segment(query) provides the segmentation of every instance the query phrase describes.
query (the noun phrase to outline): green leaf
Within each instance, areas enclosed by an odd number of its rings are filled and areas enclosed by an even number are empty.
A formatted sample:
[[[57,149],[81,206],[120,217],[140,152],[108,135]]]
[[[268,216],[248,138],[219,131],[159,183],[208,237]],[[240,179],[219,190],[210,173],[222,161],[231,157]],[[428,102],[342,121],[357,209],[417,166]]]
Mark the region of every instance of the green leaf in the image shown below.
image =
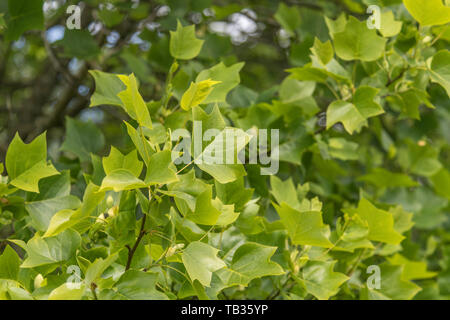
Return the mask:
[[[450,200],[450,172],[444,168],[443,168],[434,175],[430,177],[429,178],[434,188],[436,193]]]
[[[374,205],[364,198],[362,198],[359,203],[357,208],[349,208],[342,210],[352,216],[357,215],[364,221],[368,222],[369,232],[368,239],[391,244],[400,244],[405,237],[394,229],[394,219],[392,213],[376,208]]]
[[[220,211],[212,205],[212,186],[195,177],[195,173],[192,169],[189,173],[179,176],[179,181],[171,184],[168,186],[169,190],[169,195],[175,197],[175,202],[182,215],[188,219],[196,223],[206,225],[215,225],[220,215]]]
[[[434,55],[431,60],[428,61],[428,67],[430,74],[431,80],[439,84],[446,90],[449,97],[450,97],[450,50],[441,50]]]
[[[179,181],[176,172],[176,168],[172,161],[172,152],[169,150],[164,150],[151,155],[149,163],[147,166],[147,171],[145,179],[145,184],[167,184]]]
[[[64,49],[64,55],[71,57],[75,57],[79,59],[92,59],[99,55],[101,51],[96,41],[93,37],[88,30],[70,30],[66,29],[64,33],[64,38],[56,43],[63,45]]]
[[[83,162],[91,161],[90,153],[96,153],[103,148],[105,141],[103,134],[99,128],[92,122],[83,122],[72,118],[66,117],[66,137],[64,142],[61,147],[61,150],[74,154]]]
[[[405,6],[409,12],[422,26],[426,26],[441,25],[450,22],[450,8],[448,5],[444,5],[442,0],[402,0]]]
[[[104,157],[102,161],[103,167],[106,174],[110,174],[113,171],[117,169],[123,169],[127,170],[133,174],[134,176],[138,177],[142,171],[143,167],[143,163],[138,160],[137,149],[132,151],[126,155],[123,155],[117,148],[111,147],[110,153],[108,157]]]
[[[125,85],[116,74],[107,73],[97,70],[90,70],[89,72],[95,80],[95,90],[91,98],[90,107],[102,105],[113,105],[123,107],[122,102],[118,96],[118,94],[126,89]]]
[[[306,265],[302,269],[302,278],[295,279],[304,286],[307,292],[311,294],[319,300],[326,300],[337,294],[341,285],[349,279],[347,276],[341,273],[333,271],[336,261],[308,261]]]
[[[106,228],[106,232],[112,237],[114,238],[116,246],[120,246],[133,245],[135,240],[136,216],[136,192],[132,191],[126,191],[121,194],[119,207],[118,209],[118,213],[115,213],[112,218],[108,219],[108,224]]]
[[[212,272],[216,271],[226,266],[224,262],[221,259],[217,257],[218,250],[207,244],[200,242],[196,241],[189,244],[183,251],[182,257],[183,263],[192,281],[197,280],[203,285],[209,287],[211,282]]]
[[[300,13],[298,7],[294,6],[290,7],[286,5],[281,1],[274,16],[277,21],[288,33],[291,36],[295,35],[295,31],[300,27],[301,21]]]
[[[12,41],[16,40],[26,31],[36,29],[43,29],[44,25],[43,0],[35,0],[31,1],[27,0],[8,0],[8,13],[6,17],[7,26],[6,33],[6,39]]]
[[[16,252],[11,246],[7,245],[4,250],[0,257],[0,279],[4,279],[17,280],[21,263],[21,259]]]
[[[4,19],[4,14],[2,13],[0,13],[0,30],[4,29],[6,27],[6,23]]]
[[[191,25],[184,28],[179,20],[178,22],[176,31],[170,31],[170,54],[176,59],[185,60],[189,60],[195,58],[200,52],[203,45],[204,40],[197,39],[195,35],[195,25]]]
[[[398,151],[398,161],[400,165],[403,169],[415,174],[427,177],[430,177],[436,174],[443,167],[438,159],[439,151],[432,146],[427,144],[423,145],[420,145],[409,140],[407,140],[404,144]]]
[[[353,135],[353,132],[361,129],[361,127],[367,125],[367,119],[384,113],[384,111],[381,106],[374,101],[379,89],[364,86],[357,89],[354,95],[353,103],[340,100],[332,102],[327,110],[327,129],[331,128],[335,123],[341,122],[348,133]]]
[[[360,146],[356,143],[351,142],[343,138],[331,138],[328,142],[328,150],[330,155],[334,158],[344,160],[358,160],[359,156],[357,151]]]
[[[393,266],[386,263],[380,264],[381,284],[381,289],[376,289],[364,288],[361,293],[361,299],[368,300],[410,300],[422,289],[413,282],[402,280],[403,267],[399,266]]]
[[[395,254],[394,256],[387,258],[390,264],[403,266],[402,279],[406,281],[410,280],[425,279],[431,278],[436,276],[438,274],[435,272],[431,272],[427,271],[427,266],[426,262],[418,261],[414,261],[410,260],[399,254]]]
[[[33,192],[39,192],[39,181],[44,178],[58,174],[58,171],[49,163],[47,163],[47,152],[46,135],[45,132],[28,144],[25,144],[17,132],[8,148],[5,162],[11,185],[23,190]]]
[[[348,133],[351,134],[363,126],[366,120],[358,110],[355,105],[349,102],[338,100],[330,104],[327,110],[327,129],[331,128],[335,123],[341,122]]]
[[[215,183],[215,187],[217,196],[221,199],[224,204],[234,204],[234,206],[237,211],[241,211],[244,206],[252,197],[254,189],[249,188],[245,188],[244,183],[244,178],[242,177],[234,181],[226,184],[222,184],[216,180]]]
[[[76,288],[72,287],[70,283],[65,283],[60,286],[54,289],[50,294],[48,298],[48,300],[81,300],[84,294],[85,290],[85,285],[81,283],[79,288],[75,287]]]
[[[26,243],[13,240],[11,241],[21,246],[26,251],[27,256],[20,268],[32,268],[45,265],[63,262],[72,258],[81,243],[81,236],[75,231],[69,229],[54,237],[44,238],[41,237],[37,234],[25,244]]]
[[[409,230],[414,226],[414,222],[412,222],[413,217],[413,213],[408,212],[404,210],[402,206],[398,205],[400,206],[392,207],[391,207],[389,211],[393,214],[394,220],[394,228],[397,232],[402,233],[403,233]]]
[[[357,249],[361,248],[374,249],[374,247],[368,239],[369,230],[367,222],[362,220],[359,216],[355,215],[351,217],[347,214],[345,214],[344,219],[338,218],[335,232],[332,233],[330,239],[335,245],[334,250],[353,252]]]
[[[344,12],[343,14],[342,12],[336,20],[332,20],[325,16],[325,22],[329,30],[329,32],[332,39],[334,35],[334,34],[342,32],[345,30],[347,22],[347,18]]]
[[[429,98],[428,94],[424,91],[413,88],[411,88],[405,91],[399,92],[391,96],[386,99],[391,105],[401,110],[402,114],[407,117],[415,119],[420,120],[420,116],[419,107],[423,104],[432,109],[435,107],[429,102],[428,98]]]
[[[385,48],[386,40],[376,34],[376,30],[367,28],[366,22],[361,22],[352,16],[350,16],[344,30],[334,34],[334,44],[337,56],[344,60],[352,60],[373,61],[379,59],[383,54]]]
[[[370,183],[374,185],[379,188],[383,188],[388,187],[386,188],[405,187],[413,187],[418,185],[418,183],[410,178],[408,175],[400,173],[394,173],[382,168],[374,168],[367,174],[357,179],[360,181],[365,181]]]
[[[154,152],[152,148],[152,147],[147,139],[142,139],[142,135],[135,128],[125,121],[124,120],[125,126],[126,124],[128,134],[133,142],[139,153],[139,154],[144,161],[147,167],[150,161],[150,155]]]
[[[184,93],[180,102],[181,107],[185,110],[189,110],[193,107],[197,106],[202,103],[208,96],[212,92],[213,88],[216,84],[221,83],[218,81],[214,81],[209,79],[198,82],[192,82],[188,90]]]
[[[322,213],[319,211],[300,211],[291,207],[287,203],[283,202],[279,205],[273,204],[280,217],[282,222],[294,244],[303,245],[319,246],[320,247],[330,248],[332,245],[328,238],[330,233],[329,226],[323,224],[322,217]]]
[[[49,237],[54,236],[72,227],[81,231],[89,229],[92,224],[92,216],[98,216],[96,209],[100,201],[104,199],[105,193],[100,191],[98,186],[91,183],[86,188],[81,207],[76,210],[67,210],[67,209],[59,211],[51,218],[49,225],[44,237]]]
[[[221,200],[219,198],[215,198],[212,202],[212,203],[215,208],[221,212],[219,217],[217,221],[216,220],[216,225],[221,226],[227,226],[231,224],[236,221],[239,216],[240,213],[235,211],[234,209],[234,205],[227,205],[223,204]]]
[[[117,25],[122,21],[124,16],[120,11],[115,8],[112,10],[107,9],[109,8],[105,8],[98,11],[99,18],[103,21],[108,28],[109,28],[113,27]]]
[[[392,37],[397,35],[400,33],[402,26],[403,23],[400,21],[396,21],[394,15],[392,11],[388,10],[381,13],[381,18],[380,33],[385,37]]]
[[[222,184],[232,182],[246,175],[244,167],[239,161],[237,157],[238,153],[249,143],[251,136],[242,130],[237,128],[226,128],[224,120],[217,105],[216,105],[209,115],[199,107],[192,108],[192,115],[193,121],[201,121],[201,125],[202,130],[193,130],[192,141],[195,141],[192,145],[192,152],[195,163],[199,168],[212,176]],[[204,132],[210,129],[220,130],[215,137],[210,137],[211,143],[203,138]],[[233,143],[226,144],[228,133],[230,136],[229,140],[234,139]],[[233,161],[227,161],[229,155],[233,157]],[[195,145],[202,140],[202,145]]]
[[[296,190],[293,182],[291,178],[287,179],[288,180],[283,181],[273,174],[270,178],[271,192],[275,199],[279,204],[286,203],[291,207],[295,209],[300,209],[300,204]]]
[[[118,257],[118,253],[116,253],[109,256],[105,259],[102,258],[98,258],[88,266],[85,273],[85,277],[84,281],[86,285],[90,287],[92,283],[102,276],[102,275],[109,266],[116,261]]]
[[[133,173],[128,170],[124,169],[115,169],[108,174],[103,180],[101,186],[100,191],[115,190],[113,191],[117,192],[125,190],[130,190],[144,188],[148,185],[145,182],[136,177]]]
[[[257,243],[247,242],[239,247],[234,254],[230,267],[217,271],[218,275],[227,286],[238,285],[246,286],[254,279],[269,276],[285,274],[280,265],[270,260],[277,249],[276,247],[265,246]]]
[[[38,201],[30,202],[25,204],[25,207],[32,219],[32,224],[37,230],[42,231],[46,231],[49,226],[51,220],[54,215],[58,212],[65,209],[76,209],[81,206],[81,201],[77,197],[70,195],[59,197]]]
[[[128,270],[120,277],[119,281],[115,284],[110,296],[106,297],[109,301],[111,299],[118,300],[116,299],[125,300],[168,300],[167,296],[155,288],[158,276],[158,274],[145,272],[136,270]]]
[[[314,45],[311,49],[312,53],[318,58],[323,65],[326,65],[333,59],[334,55],[334,50],[330,40],[327,41],[323,43],[317,38],[316,37],[314,41]]]
[[[141,126],[146,127],[150,129],[152,128],[152,123],[149,111],[146,104],[143,99],[138,90],[138,85],[136,77],[132,74],[128,76],[124,75],[117,75],[121,81],[125,84],[126,90],[119,92],[118,96],[122,102],[125,110],[131,118],[135,119],[139,124]]]
[[[248,144],[252,137],[241,129],[235,128],[226,128],[215,136],[213,141],[205,147],[200,155],[194,154],[196,160],[195,162],[199,168],[209,174],[222,184],[232,182],[241,177],[246,175],[245,170],[238,157],[239,152]],[[234,140],[230,142],[231,138]]]
[[[48,177],[40,180],[39,183],[39,193],[30,194],[28,201],[38,201],[62,197],[70,195],[71,189],[70,170],[63,170],[61,174]]]
[[[5,279],[0,279],[0,299],[3,300],[33,300],[33,298],[29,292],[22,288],[24,287],[17,281]]]
[[[225,66],[221,61],[220,63],[214,66],[209,69],[201,71],[196,78],[196,82],[198,82],[210,79],[214,81],[220,82],[215,85],[213,89],[205,99],[202,103],[204,104],[220,102],[225,102],[228,93],[240,83],[240,79],[239,72],[243,67],[245,63],[238,63],[234,64],[229,67]]]
[[[315,82],[311,81],[301,81],[291,78],[286,78],[281,84],[279,92],[280,98],[283,103],[294,103],[303,104],[307,97],[311,97],[315,90],[316,86]]]

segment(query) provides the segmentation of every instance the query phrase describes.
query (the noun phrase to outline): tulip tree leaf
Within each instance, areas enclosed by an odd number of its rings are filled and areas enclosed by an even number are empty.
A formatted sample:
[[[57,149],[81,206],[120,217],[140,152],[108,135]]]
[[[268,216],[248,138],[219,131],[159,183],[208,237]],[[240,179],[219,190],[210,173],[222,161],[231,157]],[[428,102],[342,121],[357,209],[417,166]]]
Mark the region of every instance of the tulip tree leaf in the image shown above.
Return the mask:
[[[344,60],[352,60],[373,61],[379,59],[382,55],[384,51],[386,41],[387,40],[377,35],[376,30],[367,28],[366,22],[361,22],[354,17],[350,16],[344,30],[334,34],[334,45],[337,56]]]
[[[212,205],[212,186],[207,184],[201,180],[196,178],[194,171],[188,173],[180,176],[180,180],[169,185],[169,194],[175,197],[175,203],[182,214],[188,219],[196,223],[204,225],[215,225],[220,215],[220,211]]]
[[[135,119],[141,126],[146,127],[152,129],[152,122],[150,116],[149,111],[146,104],[143,99],[138,90],[138,83],[136,77],[132,74],[128,76],[124,75],[118,75],[119,79],[125,84],[126,90],[119,92],[118,96],[122,102],[125,110],[131,118]]]
[[[26,243],[18,241],[12,241],[14,242],[22,247],[26,251],[27,256],[21,265],[21,268],[32,268],[45,265],[63,262],[69,260],[75,253],[81,243],[81,236],[75,231],[69,229],[54,237],[43,238],[36,234],[35,236]]]
[[[96,153],[103,148],[105,141],[104,136],[100,129],[92,122],[84,122],[67,117],[66,122],[67,129],[66,138],[61,148],[61,150],[74,154],[82,161],[91,161],[90,153]]]
[[[116,289],[108,292],[105,298],[117,300],[168,300],[167,296],[155,288],[157,278],[157,274],[153,273],[148,273],[136,270],[128,270],[123,274],[115,285]]]
[[[221,102],[226,101],[227,94],[240,83],[240,79],[239,72],[243,67],[245,63],[237,63],[227,67],[222,62],[208,69],[201,71],[196,78],[197,82],[206,80],[211,79],[211,80],[220,82],[215,85],[212,90],[209,94],[203,101],[204,104],[210,103]]]
[[[120,151],[113,147],[111,147],[110,153],[108,157],[103,158],[102,162],[105,173],[108,174],[116,169],[125,169],[131,172],[134,176],[138,177],[142,171],[143,166],[142,162],[138,160],[136,149],[132,151],[126,155],[123,155]]]
[[[16,252],[12,247],[8,245],[0,256],[0,279],[6,279],[17,280],[17,276],[18,276],[21,263],[21,259]]]
[[[355,209],[350,208],[343,210],[347,213],[351,215],[357,215],[364,221],[368,223],[369,230],[368,239],[381,242],[392,244],[399,244],[405,237],[398,232],[394,229],[394,219],[392,213],[379,209],[367,200],[362,198],[359,203],[358,207]]]
[[[197,39],[195,33],[195,26],[191,25],[184,28],[178,20],[176,31],[170,31],[170,53],[175,59],[188,60],[195,58],[199,54],[201,49],[203,45],[204,40]]]
[[[276,247],[270,247],[255,243],[246,243],[239,247],[234,254],[230,267],[217,271],[218,275],[227,286],[236,285],[242,285],[246,286],[251,280],[265,276],[276,275],[280,275],[284,273],[283,269],[276,263],[270,260],[276,250]]]
[[[405,6],[409,12],[421,25],[426,26],[441,25],[450,22],[450,6],[443,4],[442,0],[402,0]]]
[[[192,281],[197,280],[204,286],[210,286],[212,274],[212,272],[216,271],[226,266],[224,262],[219,258],[217,256],[218,250],[211,246],[198,241],[192,242],[183,251],[182,257],[183,263]]]
[[[334,55],[334,50],[330,40],[327,41],[323,43],[317,38],[315,38],[314,45],[311,49],[312,53],[324,64],[322,65],[326,65],[333,59]]]
[[[333,271],[336,261],[309,261],[302,269],[302,278],[296,280],[305,286],[306,291],[315,297],[320,300],[326,300],[333,296],[337,293],[340,286],[349,279],[347,276],[339,272]]]
[[[115,169],[108,174],[103,180],[101,186],[101,191],[112,190],[116,192],[126,190],[130,190],[142,188],[146,187],[148,185],[138,178],[131,172],[125,169]]]
[[[102,105],[113,105],[122,107],[123,105],[121,100],[118,96],[118,94],[126,89],[125,85],[120,79],[117,75],[96,70],[90,70],[89,72],[95,80],[95,91],[91,97],[90,106],[91,107]]]
[[[28,144],[24,143],[17,133],[9,146],[6,156],[6,167],[10,181],[10,184],[20,189],[32,192],[39,192],[39,181],[44,178],[58,174],[59,174],[52,164],[47,163],[47,151],[46,134],[44,133]]]
[[[339,100],[332,103],[327,110],[327,128],[331,127],[338,122],[342,122],[346,130],[349,134],[353,134],[354,131],[359,130],[362,126],[367,125],[367,119],[384,113],[384,111],[380,105],[373,100],[377,94],[378,90],[370,87],[362,86],[356,90],[353,100],[353,103]]]
[[[275,208],[280,216],[281,220],[294,244],[318,246],[328,248],[332,246],[332,245],[328,238],[329,232],[329,227],[323,224],[322,215],[321,211],[300,211],[293,208],[284,202],[279,205],[274,204]]]
[[[404,266],[402,274],[402,280],[406,281],[411,280],[423,279],[432,278],[438,274],[434,272],[427,271],[427,266],[425,262],[417,261],[412,261],[399,254],[396,254],[392,257],[388,258],[389,263],[393,265],[397,265]]]
[[[214,86],[221,82],[212,80],[205,80],[198,82],[192,82],[189,88],[183,95],[180,103],[181,107],[185,110],[189,110],[193,107],[197,106],[202,103],[208,96],[212,91]]]
[[[373,168],[371,172],[359,178],[358,180],[368,182],[380,188],[389,187],[387,188],[402,187],[413,187],[418,185],[418,183],[411,179],[408,175],[400,173],[394,173],[382,168]]]
[[[380,30],[381,34],[385,37],[392,37],[397,35],[400,33],[402,26],[403,23],[400,21],[396,21],[394,15],[392,11],[385,11],[381,13],[381,23]]]
[[[434,55],[429,66],[429,70],[432,81],[438,83],[446,90],[449,97],[450,97],[450,50],[441,50]]]
[[[167,184],[179,181],[176,173],[176,169],[172,162],[172,154],[170,150],[163,150],[152,155],[149,162],[147,172],[145,179],[145,183],[150,184]]]
[[[365,300],[406,300],[411,299],[422,289],[411,281],[402,280],[403,266],[395,266],[384,263],[380,265],[380,273],[382,277],[380,285],[380,289],[373,288],[373,289],[366,287],[362,292],[361,298]]]
[[[24,0],[8,0],[8,14],[6,18],[6,36],[8,40],[16,40],[26,31],[34,29],[42,29],[44,25],[43,0],[30,1]]]
[[[294,35],[296,30],[300,27],[301,21],[300,14],[297,7],[295,6],[290,7],[286,5],[281,1],[274,16],[277,21],[290,35]]]

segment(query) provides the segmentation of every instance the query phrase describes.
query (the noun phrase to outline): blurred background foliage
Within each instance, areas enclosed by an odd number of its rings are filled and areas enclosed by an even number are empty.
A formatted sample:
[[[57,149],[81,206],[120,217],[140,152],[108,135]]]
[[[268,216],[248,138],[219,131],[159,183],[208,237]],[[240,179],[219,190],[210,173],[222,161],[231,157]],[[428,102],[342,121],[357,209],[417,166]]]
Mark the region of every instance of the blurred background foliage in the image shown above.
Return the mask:
[[[238,61],[246,61],[245,66],[241,72],[241,85],[231,96],[229,101],[232,106],[243,106],[253,103],[260,93],[268,99],[276,92],[277,86],[286,75],[285,68],[301,66],[310,61],[310,49],[316,36],[324,42],[328,37],[328,31],[323,17],[336,18],[343,12],[364,18],[367,4],[381,2],[395,5],[402,1],[357,1],[353,0],[285,1],[222,1],[200,0],[134,1],[95,0],[81,1],[51,0],[35,0],[36,10],[29,15],[14,32],[0,31],[0,159],[4,159],[6,148],[17,130],[27,142],[45,130],[49,130],[48,135],[55,146],[61,143],[65,116],[88,118],[105,127],[106,132],[113,138],[117,133],[117,122],[122,116],[109,107],[88,111],[89,99],[94,89],[93,78],[87,73],[90,68],[116,73],[135,73],[141,84],[141,90],[146,101],[159,99],[163,93],[165,77],[172,62],[169,52],[169,30],[175,30],[177,19],[184,24],[195,24],[198,36],[207,40],[199,57],[186,65],[178,76],[180,82],[200,71],[221,61],[228,65]],[[81,7],[81,30],[67,30],[65,26],[70,15],[66,11],[72,3]],[[0,12],[7,13],[7,0],[1,0]],[[329,101],[321,97],[318,102],[325,107]],[[41,3],[44,9],[39,11]]]

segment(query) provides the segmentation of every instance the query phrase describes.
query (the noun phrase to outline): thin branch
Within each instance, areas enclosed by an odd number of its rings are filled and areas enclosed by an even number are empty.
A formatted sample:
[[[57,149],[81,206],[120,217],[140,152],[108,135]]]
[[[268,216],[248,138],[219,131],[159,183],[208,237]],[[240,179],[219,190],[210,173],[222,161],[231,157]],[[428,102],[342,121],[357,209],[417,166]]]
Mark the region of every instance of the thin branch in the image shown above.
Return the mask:
[[[392,79],[389,79],[385,86],[388,87],[399,80],[400,79],[402,78],[408,69],[409,68],[406,68],[402,70],[399,75]]]
[[[144,231],[147,216],[145,213],[142,219],[142,222],[138,237],[133,247],[131,249],[128,245],[127,247],[129,251],[128,254],[128,258],[125,270],[126,270],[130,269],[131,263],[134,255],[142,239],[146,233],[145,230]]]
[[[69,84],[74,84],[75,80],[71,73],[66,68],[61,62],[54,51],[47,39],[45,31],[41,31],[41,37],[50,60],[55,70],[61,73]]]

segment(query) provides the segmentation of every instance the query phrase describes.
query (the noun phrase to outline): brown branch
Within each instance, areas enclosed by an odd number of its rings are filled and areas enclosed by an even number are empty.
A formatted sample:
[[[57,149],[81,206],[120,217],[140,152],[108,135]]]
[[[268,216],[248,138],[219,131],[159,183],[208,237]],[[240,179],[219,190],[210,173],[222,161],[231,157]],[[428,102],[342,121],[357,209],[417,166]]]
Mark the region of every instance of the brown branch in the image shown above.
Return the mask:
[[[132,248],[131,249],[128,245],[127,247],[128,251],[128,258],[126,266],[125,271],[129,269],[130,269],[132,260],[135,253],[142,239],[146,233],[145,228],[144,230],[147,216],[145,213],[142,219],[142,222],[138,237],[136,240],[136,241]]]
[[[45,48],[49,58],[55,70],[63,74],[64,77],[69,84],[73,84],[75,81],[74,77],[72,75],[64,65],[63,67],[63,65],[59,59],[48,41],[44,30],[41,33],[41,37],[43,41],[44,45]]]
[[[399,75],[392,79],[389,79],[385,86],[388,87],[392,84],[396,82],[400,79],[401,79],[408,69],[409,68],[406,68],[402,70]]]

